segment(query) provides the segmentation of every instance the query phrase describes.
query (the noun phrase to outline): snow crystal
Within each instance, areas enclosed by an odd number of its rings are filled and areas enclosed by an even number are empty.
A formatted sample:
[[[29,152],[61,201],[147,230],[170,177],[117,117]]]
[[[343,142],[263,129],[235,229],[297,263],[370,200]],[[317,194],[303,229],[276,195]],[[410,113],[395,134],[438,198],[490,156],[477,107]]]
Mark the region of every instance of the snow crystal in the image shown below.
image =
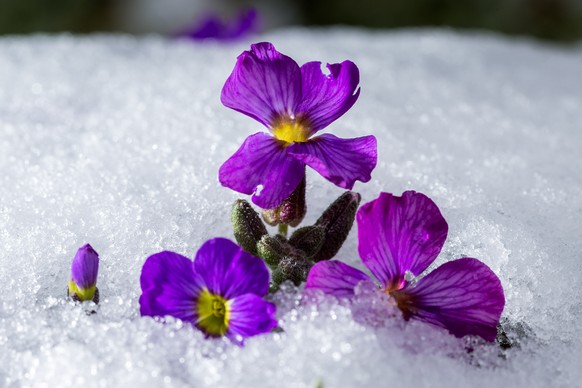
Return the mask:
[[[205,340],[201,333],[176,320],[165,324],[139,317],[139,273],[146,256],[167,248],[192,257],[203,241],[216,236],[232,237],[228,211],[237,194],[219,186],[216,171],[250,134],[263,130],[260,124],[220,105],[220,90],[245,44],[225,45],[170,41],[160,37],[96,36],[83,37],[61,36],[4,37],[0,42],[0,386],[111,386],[284,387],[473,386],[572,387],[580,384],[582,351],[582,172],[582,52],[524,40],[438,31],[372,32],[357,30],[291,30],[261,36],[300,62],[353,60],[361,68],[361,97],[352,110],[328,129],[343,138],[375,134],[379,145],[379,161],[371,182],[355,186],[367,203],[383,191],[399,194],[408,188],[423,192],[435,199],[449,223],[449,238],[435,265],[462,256],[479,257],[500,276],[508,300],[502,320],[512,347],[505,350],[472,338],[459,339],[429,325],[392,318],[389,307],[382,313],[380,295],[360,289],[357,297],[379,312],[375,318],[318,294],[310,296],[316,303],[301,302],[300,291],[288,286],[276,295],[282,331],[248,340],[243,349],[222,340]],[[78,247],[88,242],[101,254],[99,286],[102,301],[94,313],[65,299],[71,261]],[[308,172],[308,222],[312,222],[340,191],[313,172]],[[355,229],[337,257],[359,267]]]

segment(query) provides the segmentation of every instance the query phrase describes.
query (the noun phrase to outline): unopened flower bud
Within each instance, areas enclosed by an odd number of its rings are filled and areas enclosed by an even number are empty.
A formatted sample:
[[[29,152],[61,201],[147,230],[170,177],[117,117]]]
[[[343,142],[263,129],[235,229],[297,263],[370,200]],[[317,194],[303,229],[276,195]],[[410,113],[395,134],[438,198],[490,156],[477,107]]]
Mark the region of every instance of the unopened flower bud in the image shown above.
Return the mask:
[[[351,191],[347,191],[335,200],[324,212],[315,224],[325,229],[325,238],[320,250],[311,258],[316,262],[333,258],[337,253],[345,241],[352,227],[361,198],[360,194]]]
[[[71,270],[71,279],[68,285],[68,296],[77,301],[86,301],[90,300],[96,303],[99,303],[99,293],[96,286],[99,264],[99,258],[97,253],[88,243],[78,250],[73,260]]]
[[[277,268],[277,267],[285,253],[285,248],[283,244],[286,244],[286,242],[282,242],[281,239],[267,235],[264,235],[261,239],[257,244],[257,255],[264,260],[269,267],[273,269]]]
[[[271,226],[277,226],[279,223],[279,208],[277,207],[278,208],[268,209],[263,209],[262,212],[262,218],[264,222]]]
[[[311,264],[307,260],[297,257],[291,256],[287,256],[282,259],[279,265],[279,269],[280,269],[283,276],[284,280],[291,280],[297,287],[306,280]]]
[[[273,209],[265,209],[262,213],[264,221],[271,226],[275,226],[279,224],[287,224],[294,227],[300,224],[306,213],[306,202],[305,198],[306,184],[305,178],[304,178],[290,196],[286,199],[277,207]]]
[[[248,202],[242,199],[237,199],[232,207],[231,220],[233,225],[234,235],[237,242],[244,250],[254,255],[257,255],[257,244],[262,237],[267,234],[266,228],[257,212],[252,207]]]
[[[280,268],[277,268],[271,272],[271,281],[269,289],[269,293],[273,293],[279,290],[280,285],[285,281],[285,278]]]
[[[308,226],[297,229],[289,239],[289,243],[294,247],[303,251],[308,258],[314,256],[320,249],[324,243],[325,235],[325,230],[324,226],[315,225],[311,226]]]
[[[284,236],[280,234],[277,234],[274,236],[273,237],[278,240],[281,244],[286,245],[288,244],[288,239]]]

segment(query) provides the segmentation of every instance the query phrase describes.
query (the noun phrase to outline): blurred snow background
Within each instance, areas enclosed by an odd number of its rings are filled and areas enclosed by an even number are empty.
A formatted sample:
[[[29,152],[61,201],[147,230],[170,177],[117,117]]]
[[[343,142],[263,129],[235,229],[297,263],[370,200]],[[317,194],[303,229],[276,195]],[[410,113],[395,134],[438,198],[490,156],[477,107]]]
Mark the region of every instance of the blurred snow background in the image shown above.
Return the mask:
[[[150,33],[155,32],[159,33],[172,34],[197,24],[209,15],[220,15],[223,20],[227,21],[236,19],[236,15],[247,9],[253,8],[257,10],[259,17],[261,29],[271,29],[280,26],[294,24],[301,19],[299,10],[297,6],[297,2],[281,0],[256,0],[248,2],[237,2],[221,0],[166,0],[162,2],[158,0],[125,0],[118,3],[114,9],[114,23],[119,29],[133,33]]]
[[[319,309],[301,304],[293,288],[278,295],[283,332],[251,339],[242,350],[220,340],[206,341],[199,332],[177,322],[165,325],[139,316],[139,273],[146,256],[167,248],[192,257],[203,241],[216,236],[232,237],[229,222],[230,205],[238,195],[218,185],[217,170],[247,136],[263,129],[256,122],[220,105],[219,93],[239,54],[249,44],[225,45],[169,41],[158,37],[100,36],[84,37],[59,36],[9,37],[0,39],[0,386],[109,386],[308,387],[378,387],[465,387],[469,386],[574,387],[582,382],[582,222],[582,51],[487,35],[429,31],[378,33],[344,29],[316,30],[290,29],[261,36],[301,63],[311,60],[335,62],[350,58],[360,66],[362,95],[352,110],[327,130],[345,138],[374,134],[379,142],[379,161],[371,182],[355,186],[367,203],[383,191],[398,193],[411,188],[433,197],[449,223],[449,238],[436,264],[463,256],[479,257],[501,277],[506,293],[506,328],[517,344],[509,350],[467,339],[457,339],[431,326],[394,319],[381,320],[373,326],[358,324],[347,307],[326,299]],[[102,301],[95,315],[65,299],[70,263],[77,248],[88,241],[101,255],[99,286]],[[308,174],[308,224],[341,192],[315,173]],[[355,227],[337,258],[359,266]]]

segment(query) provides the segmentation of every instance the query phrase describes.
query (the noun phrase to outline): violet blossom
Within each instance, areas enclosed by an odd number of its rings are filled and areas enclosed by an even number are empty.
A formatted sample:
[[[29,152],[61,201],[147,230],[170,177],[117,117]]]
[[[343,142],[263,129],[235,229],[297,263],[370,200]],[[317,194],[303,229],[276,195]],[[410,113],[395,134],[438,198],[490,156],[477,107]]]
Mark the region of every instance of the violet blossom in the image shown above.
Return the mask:
[[[300,67],[293,59],[278,52],[272,44],[264,42],[251,45],[251,51],[245,51],[239,56],[234,69],[222,89],[221,100],[224,105],[251,117],[267,127],[271,134],[260,132],[249,136],[238,150],[220,167],[219,178],[222,185],[238,192],[253,195],[252,202],[265,209],[275,208],[295,190],[305,176],[305,166],[308,165],[328,180],[340,187],[351,190],[356,181],[368,182],[371,178],[371,172],[377,163],[377,149],[375,136],[367,136],[351,139],[341,139],[329,133],[313,137],[318,131],[322,130],[349,110],[359,97],[359,70],[353,62],[347,60],[341,63],[327,65],[329,75],[322,72],[320,62],[308,62]]]
[[[442,327],[457,336],[478,335],[491,342],[496,338],[496,328],[505,304],[504,293],[499,279],[488,266],[474,258],[462,258],[445,263],[417,281],[411,281],[407,273],[417,276],[427,269],[441,251],[447,236],[448,226],[435,203],[423,194],[407,190],[400,198],[384,192],[375,200],[362,206],[357,213],[359,249],[361,260],[380,284],[380,290],[391,296],[406,320],[413,318]],[[359,282],[372,280],[364,272],[338,261],[324,261],[316,264],[310,271],[306,284],[306,289],[317,289],[337,297],[352,297]]]
[[[141,316],[157,317],[171,316],[193,324],[209,336],[226,336],[235,342],[240,342],[245,338],[270,331],[278,325],[275,319],[275,305],[264,300],[269,288],[269,272],[262,260],[244,251],[231,241],[223,238],[215,238],[204,243],[197,253],[194,262],[186,257],[170,251],[160,252],[149,257],[144,264],[140,279],[142,294],[139,299]]]

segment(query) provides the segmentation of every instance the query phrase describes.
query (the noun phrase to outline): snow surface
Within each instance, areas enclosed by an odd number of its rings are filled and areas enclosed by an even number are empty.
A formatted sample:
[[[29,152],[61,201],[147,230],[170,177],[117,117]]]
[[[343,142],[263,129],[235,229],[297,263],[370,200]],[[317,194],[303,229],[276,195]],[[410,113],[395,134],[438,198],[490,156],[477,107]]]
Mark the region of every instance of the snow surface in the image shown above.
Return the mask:
[[[146,256],[167,248],[193,257],[202,242],[216,236],[232,237],[229,222],[230,205],[238,195],[218,185],[217,170],[247,136],[263,129],[255,121],[221,106],[219,93],[239,54],[249,44],[227,45],[169,41],[159,37],[96,36],[82,37],[60,36],[9,37],[0,39],[0,386],[79,386],[314,387],[322,382],[325,387],[465,387],[469,386],[572,387],[582,385],[582,156],[582,51],[487,35],[467,35],[441,31],[413,31],[384,33],[337,29],[333,30],[284,30],[263,37],[300,62],[354,60],[361,69],[361,97],[352,110],[328,129],[342,138],[374,134],[379,142],[379,161],[371,182],[355,186],[367,202],[383,191],[398,193],[408,189],[424,192],[436,201],[450,225],[449,237],[437,263],[464,256],[479,257],[500,276],[506,292],[505,326],[517,345],[507,351],[469,339],[459,339],[425,324],[385,318],[363,324],[361,313],[324,298],[319,308],[299,303],[298,291],[290,287],[278,295],[280,323],[285,332],[250,339],[242,349],[220,340],[205,340],[201,333],[176,321],[165,325],[138,315],[139,273]],[[102,301],[96,313],[64,299],[71,261],[77,248],[89,241],[101,255],[99,286]],[[311,222],[341,190],[310,171],[307,222]],[[337,257],[359,266],[354,229]],[[381,317],[384,302],[362,294],[364,301],[373,304]]]

